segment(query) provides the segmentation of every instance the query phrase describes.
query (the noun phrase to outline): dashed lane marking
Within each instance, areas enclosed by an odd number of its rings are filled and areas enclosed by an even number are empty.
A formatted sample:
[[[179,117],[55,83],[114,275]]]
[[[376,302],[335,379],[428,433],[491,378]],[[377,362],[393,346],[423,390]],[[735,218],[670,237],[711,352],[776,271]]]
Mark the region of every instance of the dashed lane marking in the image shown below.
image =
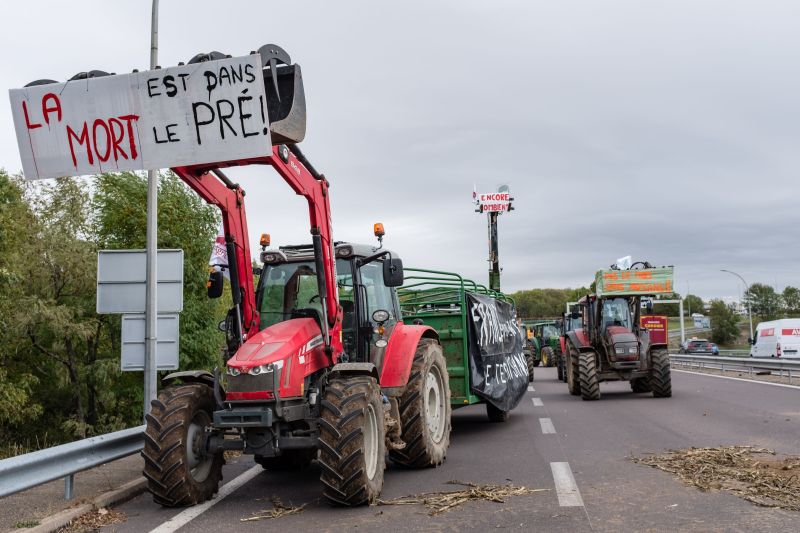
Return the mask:
[[[584,507],[583,501],[572,472],[568,462],[551,462],[550,465],[556,489],[559,505],[563,507]]]
[[[541,398],[532,398],[533,405],[537,407],[539,407],[543,406],[543,402],[542,402]]]
[[[527,389],[529,393],[530,392],[535,392],[535,388],[531,385],[529,385]]]
[[[213,499],[185,510],[150,531],[150,533],[172,533],[185,525],[200,515],[261,473],[264,469],[260,465],[256,465],[221,487],[218,492],[217,496]]]
[[[551,418],[539,418],[541,429],[543,434],[555,434],[556,432],[553,424]]]

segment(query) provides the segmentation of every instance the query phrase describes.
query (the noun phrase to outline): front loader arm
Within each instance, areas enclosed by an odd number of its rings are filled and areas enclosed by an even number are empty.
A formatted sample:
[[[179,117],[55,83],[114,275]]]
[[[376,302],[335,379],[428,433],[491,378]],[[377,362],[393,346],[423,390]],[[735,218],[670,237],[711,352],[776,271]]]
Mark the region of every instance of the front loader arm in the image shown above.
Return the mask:
[[[325,344],[334,358],[343,351],[340,335],[342,319],[338,296],[332,234],[331,213],[328,192],[329,185],[324,176],[317,174],[295,146],[290,149],[286,145],[272,146],[272,154],[263,158],[215,164],[213,168],[207,166],[187,167],[177,167],[172,169],[182,180],[208,203],[217,206],[221,211],[226,242],[229,252],[233,301],[235,307],[241,307],[241,333],[248,337],[258,332],[260,325],[259,314],[256,306],[249,238],[244,203],[245,192],[237,184],[233,183],[220,171],[220,167],[255,164],[271,165],[292,188],[297,194],[306,198],[309,208],[309,219],[312,238],[319,241],[321,254],[317,260],[321,267],[322,280],[320,293],[325,313],[322,326]]]

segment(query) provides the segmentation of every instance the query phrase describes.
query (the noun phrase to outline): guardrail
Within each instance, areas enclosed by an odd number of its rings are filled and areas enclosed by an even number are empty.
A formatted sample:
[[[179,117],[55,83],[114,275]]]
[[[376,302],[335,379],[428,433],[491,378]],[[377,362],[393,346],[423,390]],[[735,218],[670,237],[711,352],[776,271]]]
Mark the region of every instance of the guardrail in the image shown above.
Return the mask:
[[[136,453],[143,449],[145,425],[114,432],[0,460],[0,498],[64,477],[65,481],[65,499],[70,500],[73,494],[74,474]]]
[[[746,370],[751,375],[756,371],[778,371],[782,377],[785,371],[790,383],[800,374],[800,359],[793,360],[787,359],[713,356],[708,356],[680,354],[670,356],[671,362],[691,367],[704,368],[717,368],[723,371],[728,370]]]

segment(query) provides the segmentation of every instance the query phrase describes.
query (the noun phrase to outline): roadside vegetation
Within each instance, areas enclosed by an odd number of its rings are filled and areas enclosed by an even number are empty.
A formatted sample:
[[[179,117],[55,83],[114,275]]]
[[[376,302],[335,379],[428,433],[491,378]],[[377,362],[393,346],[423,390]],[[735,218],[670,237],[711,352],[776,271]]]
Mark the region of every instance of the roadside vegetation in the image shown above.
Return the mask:
[[[52,182],[28,182],[0,171],[0,386],[0,457],[140,424],[142,413],[142,373],[120,371],[120,317],[95,314],[97,251],[103,249],[133,249],[145,247],[145,217],[146,179],[134,173],[106,174],[90,180],[63,179]],[[206,205],[172,174],[161,175],[159,198],[159,248],[184,248],[184,308],[180,323],[180,360],[183,368],[212,368],[220,364],[221,335],[215,325],[224,314],[219,301],[210,301],[204,297],[208,258],[219,220],[214,209]]]

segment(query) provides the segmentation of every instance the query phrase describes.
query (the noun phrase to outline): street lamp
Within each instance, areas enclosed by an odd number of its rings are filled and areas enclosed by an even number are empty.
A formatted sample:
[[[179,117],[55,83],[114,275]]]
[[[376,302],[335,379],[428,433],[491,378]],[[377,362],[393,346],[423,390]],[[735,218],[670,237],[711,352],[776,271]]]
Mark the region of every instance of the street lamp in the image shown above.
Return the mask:
[[[753,339],[753,328],[751,308],[751,304],[750,302],[752,295],[749,294],[749,286],[742,276],[735,272],[725,269],[721,269],[722,272],[726,272],[734,275],[738,277],[744,284],[746,288],[747,300],[747,306],[749,321],[750,335],[751,343]]]

